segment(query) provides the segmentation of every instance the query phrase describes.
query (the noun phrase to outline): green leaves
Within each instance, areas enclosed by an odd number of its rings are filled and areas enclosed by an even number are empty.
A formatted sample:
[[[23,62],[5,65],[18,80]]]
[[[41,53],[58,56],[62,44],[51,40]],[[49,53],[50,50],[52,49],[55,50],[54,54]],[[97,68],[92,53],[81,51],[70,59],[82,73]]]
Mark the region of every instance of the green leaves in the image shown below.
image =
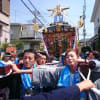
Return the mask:
[[[19,41],[17,42],[11,42],[11,44],[15,45],[17,49],[17,50],[25,48],[24,47],[24,42],[20,41],[22,42]]]
[[[6,49],[9,45],[9,43],[2,43],[1,46],[2,49]]]

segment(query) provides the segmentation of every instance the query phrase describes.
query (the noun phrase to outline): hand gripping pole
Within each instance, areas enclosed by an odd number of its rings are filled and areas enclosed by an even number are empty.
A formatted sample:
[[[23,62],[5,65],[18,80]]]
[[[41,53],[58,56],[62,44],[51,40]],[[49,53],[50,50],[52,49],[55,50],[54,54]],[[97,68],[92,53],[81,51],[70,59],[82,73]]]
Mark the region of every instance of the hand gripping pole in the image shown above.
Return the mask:
[[[91,72],[90,68],[87,76],[87,79],[80,70],[80,66],[78,69],[78,71],[81,77],[85,80],[89,80],[90,78]],[[96,88],[91,88],[91,90],[97,94],[99,97],[100,95],[100,90]]]

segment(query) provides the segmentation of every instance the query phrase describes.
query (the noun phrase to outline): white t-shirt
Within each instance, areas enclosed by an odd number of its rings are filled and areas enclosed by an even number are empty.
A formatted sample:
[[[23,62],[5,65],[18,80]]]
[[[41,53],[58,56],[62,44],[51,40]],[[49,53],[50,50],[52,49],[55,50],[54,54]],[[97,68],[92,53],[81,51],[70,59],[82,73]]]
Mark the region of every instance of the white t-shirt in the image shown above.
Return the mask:
[[[10,60],[6,62],[5,61],[1,61],[2,63],[8,65],[13,64]]]

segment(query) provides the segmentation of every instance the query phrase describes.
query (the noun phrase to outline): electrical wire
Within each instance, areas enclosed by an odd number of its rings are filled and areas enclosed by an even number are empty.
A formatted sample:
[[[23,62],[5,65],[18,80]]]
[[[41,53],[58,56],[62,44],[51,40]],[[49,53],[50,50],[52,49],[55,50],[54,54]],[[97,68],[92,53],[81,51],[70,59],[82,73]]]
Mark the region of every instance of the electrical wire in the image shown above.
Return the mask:
[[[41,17],[44,22],[46,22],[46,20],[45,19],[39,11],[40,10],[37,10],[33,3],[29,0],[28,0],[32,7],[35,9],[36,13],[38,13],[40,17]]]
[[[23,0],[21,0],[21,1],[24,5],[35,17],[40,23],[44,26],[43,22],[38,18],[35,14],[27,5]]]

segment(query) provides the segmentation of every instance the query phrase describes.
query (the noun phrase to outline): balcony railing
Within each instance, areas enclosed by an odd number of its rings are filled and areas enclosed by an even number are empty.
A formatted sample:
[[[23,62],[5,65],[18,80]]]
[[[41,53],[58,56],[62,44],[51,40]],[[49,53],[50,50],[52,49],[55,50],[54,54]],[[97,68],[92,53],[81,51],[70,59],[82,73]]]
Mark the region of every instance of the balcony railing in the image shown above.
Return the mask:
[[[25,30],[24,32],[24,30],[20,33],[20,37],[19,35],[20,39],[23,38],[33,38],[34,40],[35,36],[35,32],[31,30]]]

